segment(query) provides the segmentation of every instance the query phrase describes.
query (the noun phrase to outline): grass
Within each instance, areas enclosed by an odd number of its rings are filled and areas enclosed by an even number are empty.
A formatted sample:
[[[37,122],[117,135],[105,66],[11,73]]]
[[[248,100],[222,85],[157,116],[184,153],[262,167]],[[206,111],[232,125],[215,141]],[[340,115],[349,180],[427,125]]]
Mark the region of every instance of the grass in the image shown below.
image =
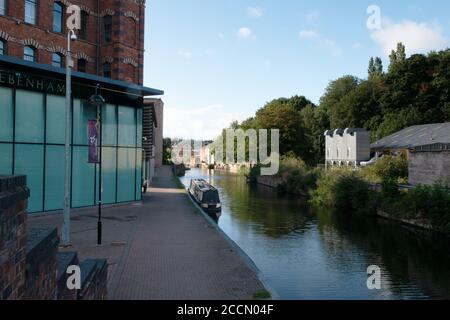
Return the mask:
[[[268,291],[264,290],[260,291],[259,291],[253,294],[253,299],[271,299],[271,295]]]

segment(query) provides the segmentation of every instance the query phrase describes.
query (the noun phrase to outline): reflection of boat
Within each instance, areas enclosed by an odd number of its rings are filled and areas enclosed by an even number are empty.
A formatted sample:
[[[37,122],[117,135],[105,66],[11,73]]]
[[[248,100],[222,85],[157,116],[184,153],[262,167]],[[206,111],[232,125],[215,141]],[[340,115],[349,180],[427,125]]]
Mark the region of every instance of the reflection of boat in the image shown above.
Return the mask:
[[[192,179],[190,183],[189,192],[192,197],[200,206],[204,211],[210,215],[213,219],[217,221],[221,214],[222,205],[220,201],[219,194],[218,190],[206,181],[202,179]]]

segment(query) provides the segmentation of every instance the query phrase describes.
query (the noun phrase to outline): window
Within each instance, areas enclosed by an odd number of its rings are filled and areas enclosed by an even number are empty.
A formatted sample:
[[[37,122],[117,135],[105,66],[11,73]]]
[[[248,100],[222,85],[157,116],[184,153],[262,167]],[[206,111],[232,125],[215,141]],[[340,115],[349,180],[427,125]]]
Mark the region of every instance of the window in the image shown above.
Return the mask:
[[[57,53],[53,53],[52,56],[52,66],[61,68],[63,67],[62,58],[61,54]]]
[[[54,2],[53,11],[53,30],[54,32],[63,33],[63,5],[59,2]]]
[[[103,17],[103,39],[105,43],[108,43],[112,41],[112,17],[111,15],[107,15]]]
[[[103,76],[107,78],[111,78],[111,64],[107,62],[103,64]]]
[[[35,62],[36,60],[36,50],[35,48],[30,46],[26,46],[24,49],[24,60],[32,62]]]
[[[32,24],[36,24],[36,20],[37,4],[37,0],[25,0],[25,22]]]
[[[84,73],[86,72],[87,62],[85,59],[79,59],[78,62],[78,71],[80,72],[84,72]]]
[[[131,45],[136,46],[136,33],[137,25],[134,19],[130,18],[131,22],[130,27],[130,33]]]
[[[5,41],[0,39],[0,55],[4,55],[5,53]]]
[[[6,13],[6,0],[0,0],[0,15],[5,15]]]
[[[88,20],[88,16],[87,12],[83,11],[81,11],[81,28],[78,33],[78,37],[83,40],[87,40],[87,34]]]
[[[347,153],[347,158],[350,159],[351,152],[351,148],[349,147],[348,146]]]

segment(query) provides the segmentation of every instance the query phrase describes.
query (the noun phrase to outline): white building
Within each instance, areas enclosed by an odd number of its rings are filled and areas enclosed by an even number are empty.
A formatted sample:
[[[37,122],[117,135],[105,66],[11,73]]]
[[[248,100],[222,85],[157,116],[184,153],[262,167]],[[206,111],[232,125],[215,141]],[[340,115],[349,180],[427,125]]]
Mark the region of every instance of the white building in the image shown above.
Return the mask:
[[[364,129],[356,128],[343,129],[329,130],[324,133],[325,137],[325,142],[326,148],[325,152],[326,166],[358,166],[361,162],[370,160],[370,132]]]

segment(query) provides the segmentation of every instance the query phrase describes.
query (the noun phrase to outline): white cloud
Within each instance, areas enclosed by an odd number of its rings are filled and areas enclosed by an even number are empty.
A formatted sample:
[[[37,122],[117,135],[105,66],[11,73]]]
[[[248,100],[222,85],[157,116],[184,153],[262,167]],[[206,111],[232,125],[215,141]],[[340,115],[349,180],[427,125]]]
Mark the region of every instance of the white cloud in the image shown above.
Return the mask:
[[[258,18],[263,16],[263,10],[261,8],[257,7],[248,7],[247,10],[248,14],[252,17]]]
[[[310,39],[319,37],[319,35],[316,31],[310,30],[301,30],[299,34],[301,39]]]
[[[304,30],[299,33],[301,39],[305,40],[312,41],[319,47],[328,51],[331,55],[336,56],[341,56],[343,52],[341,48],[333,41],[329,39],[324,37],[317,32],[313,30]]]
[[[252,37],[252,30],[246,27],[241,27],[237,32],[237,36],[242,39],[247,39]]]
[[[342,51],[340,47],[333,41],[329,39],[324,39],[322,42],[323,47],[329,51],[333,56],[340,56],[342,55]]]
[[[164,113],[164,136],[167,137],[176,138],[206,140],[215,138],[220,134],[222,129],[227,127],[235,120],[240,120],[233,114],[229,113],[223,105],[218,104],[203,107],[193,108],[190,109],[170,107],[165,107]]]
[[[416,53],[426,53],[432,50],[439,50],[447,48],[449,41],[444,35],[442,30],[438,24],[423,23],[407,20],[397,23],[393,22],[387,18],[383,17],[381,29],[375,30],[371,33],[371,37],[375,42],[379,44],[383,52],[386,56],[390,54],[392,50],[396,48],[398,42],[402,42],[406,47],[407,53],[408,55]]]

